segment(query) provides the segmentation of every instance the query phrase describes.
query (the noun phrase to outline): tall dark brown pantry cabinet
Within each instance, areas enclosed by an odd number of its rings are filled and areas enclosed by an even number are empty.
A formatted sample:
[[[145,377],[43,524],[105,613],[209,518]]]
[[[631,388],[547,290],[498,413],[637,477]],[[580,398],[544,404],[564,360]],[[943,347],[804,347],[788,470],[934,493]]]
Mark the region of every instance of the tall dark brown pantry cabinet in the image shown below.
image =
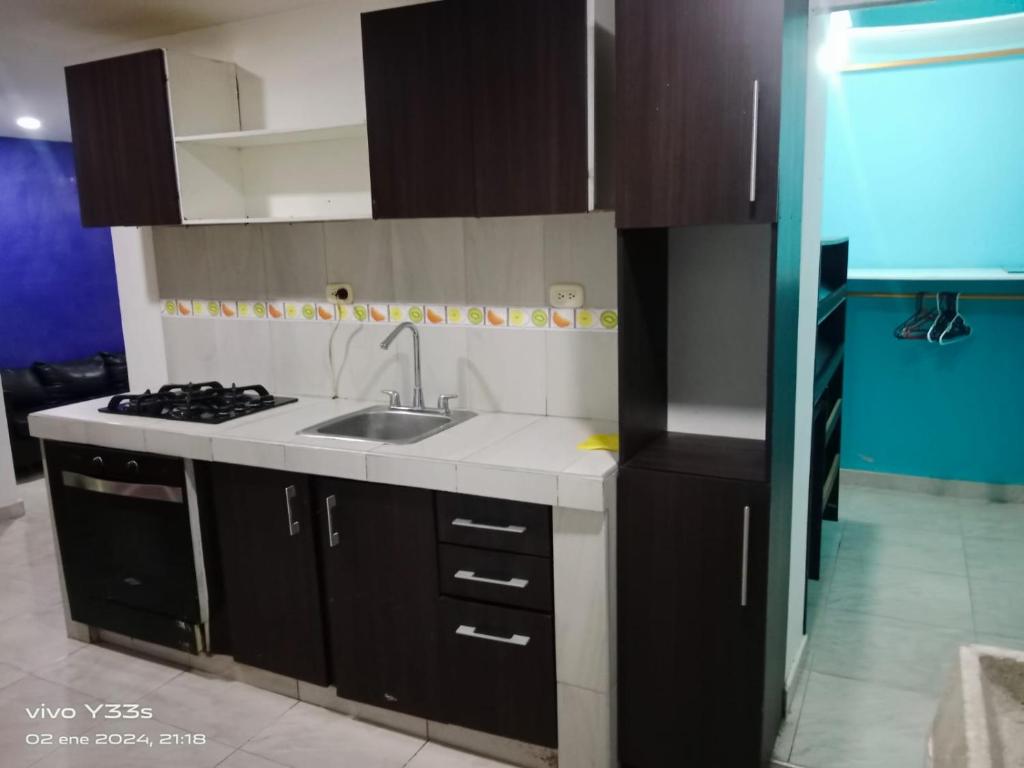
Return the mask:
[[[618,757],[623,768],[656,768],[675,764],[752,768],[767,765],[784,712],[793,473],[797,316],[800,261],[807,0],[724,0],[713,2],[617,0],[616,217],[619,234],[619,422],[621,442],[617,519],[618,639]]]

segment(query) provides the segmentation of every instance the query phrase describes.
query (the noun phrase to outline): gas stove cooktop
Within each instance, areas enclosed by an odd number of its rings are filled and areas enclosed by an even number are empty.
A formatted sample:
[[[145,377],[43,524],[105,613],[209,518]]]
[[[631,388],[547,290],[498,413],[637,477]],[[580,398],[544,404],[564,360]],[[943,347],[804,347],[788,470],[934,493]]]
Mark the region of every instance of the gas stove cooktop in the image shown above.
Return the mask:
[[[256,385],[227,387],[217,382],[164,385],[155,393],[148,390],[141,394],[124,394],[114,396],[106,407],[100,408],[99,412],[151,417],[182,421],[216,424],[291,403],[297,402],[297,398],[279,397],[270,394],[264,386]]]

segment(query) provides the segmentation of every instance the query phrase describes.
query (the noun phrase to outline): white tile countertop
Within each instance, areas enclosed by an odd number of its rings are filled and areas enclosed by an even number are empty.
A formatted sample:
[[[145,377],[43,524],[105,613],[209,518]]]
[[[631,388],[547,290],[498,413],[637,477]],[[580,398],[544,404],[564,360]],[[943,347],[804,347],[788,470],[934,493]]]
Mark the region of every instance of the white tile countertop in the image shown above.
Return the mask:
[[[30,434],[38,438],[141,451],[205,461],[218,461],[319,475],[419,487],[596,511],[608,510],[614,487],[617,453],[580,450],[575,446],[592,434],[617,432],[617,424],[611,421],[481,412],[474,418],[417,443],[402,445],[296,434],[301,430],[336,416],[377,404],[355,400],[301,397],[298,402],[218,425],[210,425],[98,412],[110,399],[105,397],[30,414]]]

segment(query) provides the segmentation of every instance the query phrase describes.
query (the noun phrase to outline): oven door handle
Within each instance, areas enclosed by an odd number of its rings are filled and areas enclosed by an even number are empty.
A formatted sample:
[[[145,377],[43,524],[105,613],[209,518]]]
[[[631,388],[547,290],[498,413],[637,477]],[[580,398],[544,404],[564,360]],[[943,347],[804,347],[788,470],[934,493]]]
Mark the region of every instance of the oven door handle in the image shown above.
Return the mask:
[[[63,471],[61,475],[63,486],[91,492],[147,500],[168,502],[178,504],[182,503],[184,496],[182,487],[164,485],[131,483],[107,480],[97,478],[70,471]]]

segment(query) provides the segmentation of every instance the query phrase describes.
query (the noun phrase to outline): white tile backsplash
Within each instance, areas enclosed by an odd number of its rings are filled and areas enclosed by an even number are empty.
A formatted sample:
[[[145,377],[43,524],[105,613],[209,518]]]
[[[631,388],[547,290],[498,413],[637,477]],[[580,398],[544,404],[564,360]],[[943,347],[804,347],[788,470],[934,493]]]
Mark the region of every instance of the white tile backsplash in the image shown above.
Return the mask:
[[[326,261],[323,222],[310,223],[278,224],[263,225],[263,237],[264,259],[268,295],[273,298],[316,298],[323,295],[327,281]]]
[[[394,275],[391,254],[391,226],[389,221],[346,221],[325,223],[325,240],[327,264],[327,280],[332,283],[349,283],[352,287],[354,301],[390,301],[394,299]]]
[[[547,333],[546,373],[547,387],[547,415],[617,419],[618,376],[617,367],[617,351],[618,335],[614,333],[590,332],[554,332]]]
[[[410,219],[391,221],[391,239],[396,301],[414,301],[428,303],[466,303],[466,269],[464,247],[463,221],[459,219]]]
[[[544,276],[545,284],[560,283],[581,283],[584,288],[584,306],[613,308],[617,306],[617,238],[613,212],[597,212],[584,215],[575,214],[543,217]]]
[[[547,304],[544,268],[542,217],[524,216],[498,218],[466,219],[464,224],[467,285],[467,301],[474,304],[495,305],[543,306]]]
[[[214,379],[226,384],[234,383],[240,385],[263,384],[272,381],[274,357],[271,344],[271,323],[257,320],[210,321],[190,321],[209,326],[215,340]]]
[[[387,351],[380,349],[380,343],[394,327],[390,325],[340,324],[334,332],[333,351],[333,363],[338,395],[345,398],[368,400],[380,400],[382,389],[399,389],[406,398],[409,391],[401,386],[403,380],[398,348],[398,341]],[[330,387],[323,394],[334,394]]]
[[[162,319],[167,360],[168,377],[173,383],[209,381],[213,376],[217,361],[217,344],[214,329],[214,321],[168,317]]]
[[[328,358],[330,337],[333,329],[333,324],[293,321],[269,321],[272,357],[272,387],[275,392],[302,395],[318,395],[325,396],[331,394],[331,376]]]
[[[154,229],[160,296],[168,298],[272,299],[321,297],[327,281],[352,283],[356,301],[477,304],[483,306],[546,306],[549,282],[582,282],[588,307],[615,307],[615,228],[611,213],[563,216],[164,227]],[[240,383],[262,382],[282,393],[328,396],[334,392],[327,345],[333,350],[333,376],[341,397],[378,400],[381,389],[396,388],[408,401],[412,388],[411,342],[403,336],[386,352],[378,344],[394,326],[348,323],[208,320],[164,318],[169,378],[178,381],[218,380]],[[616,418],[616,333],[436,327],[422,326],[423,380],[428,405],[441,393],[458,393],[457,406],[481,411]]]
[[[481,410],[544,415],[546,411],[546,338],[548,333],[544,331],[500,331],[471,329],[467,332],[467,368],[464,394],[467,407]]]

